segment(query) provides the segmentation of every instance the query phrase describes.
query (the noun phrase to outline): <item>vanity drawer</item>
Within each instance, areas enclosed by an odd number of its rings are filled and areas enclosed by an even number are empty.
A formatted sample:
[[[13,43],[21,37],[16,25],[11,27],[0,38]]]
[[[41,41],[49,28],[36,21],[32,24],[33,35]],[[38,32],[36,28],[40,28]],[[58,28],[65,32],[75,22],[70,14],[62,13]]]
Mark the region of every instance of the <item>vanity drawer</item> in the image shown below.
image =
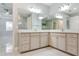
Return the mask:
[[[58,34],[54,33],[50,33],[51,36],[56,36]]]
[[[58,39],[54,36],[52,36],[49,43],[52,47],[56,47],[57,49],[58,45]]]
[[[30,36],[30,33],[18,33],[19,37],[23,37]]]
[[[56,35],[60,38],[65,38],[66,35],[61,33],[61,34]]]
[[[77,47],[68,46],[67,48],[67,52],[71,53],[72,54],[77,55]]]
[[[70,44],[66,47],[70,47],[78,49],[77,48],[77,44],[75,45],[70,45]]]
[[[28,41],[23,41],[18,43],[20,44],[18,45],[30,44],[30,42]]]
[[[58,46],[58,49],[60,49],[64,51],[66,50],[66,43],[65,38],[60,37],[59,39],[58,37],[58,44],[57,42]]]
[[[40,47],[44,47],[49,45],[48,44],[47,42],[45,43],[40,43]]]
[[[45,35],[48,36],[48,33],[40,33],[41,36]]]
[[[30,37],[20,37],[19,39],[19,43],[29,43]]]
[[[79,55],[79,33],[78,35],[78,57]]]
[[[31,43],[30,41],[31,45],[31,50],[34,49],[36,49],[40,47],[39,41],[40,43],[39,36],[31,36]]]
[[[25,46],[29,46],[29,43],[24,43],[26,44],[19,43],[19,46],[22,46],[20,47]]]
[[[41,35],[39,33],[31,33],[31,36]]]
[[[30,50],[29,45],[21,45],[20,44],[19,49],[20,52],[29,51]]]
[[[57,48],[58,48],[58,46],[57,42],[51,42],[51,46]]]
[[[78,45],[77,40],[77,34],[67,34],[67,44],[66,42],[67,46],[67,52],[71,53],[72,54],[77,55],[77,48],[78,50],[77,43]]]
[[[74,33],[70,34],[67,34],[67,37],[70,38],[77,38],[77,34],[72,34]]]
[[[41,38],[40,39],[44,40],[44,39],[48,40],[48,36],[44,35],[39,37]]]
[[[77,38],[67,38],[67,45],[70,45],[77,46]]]
[[[77,46],[77,41],[70,41],[72,42],[67,42],[67,45]]]
[[[41,36],[40,39],[40,47],[48,46],[48,36]]]

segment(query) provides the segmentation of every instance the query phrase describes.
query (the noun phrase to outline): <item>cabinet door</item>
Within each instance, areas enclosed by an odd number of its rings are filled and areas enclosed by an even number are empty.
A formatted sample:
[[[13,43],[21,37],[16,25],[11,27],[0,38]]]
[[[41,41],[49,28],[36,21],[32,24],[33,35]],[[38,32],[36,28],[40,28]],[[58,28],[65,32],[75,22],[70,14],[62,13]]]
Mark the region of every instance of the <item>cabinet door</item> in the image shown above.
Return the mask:
[[[71,53],[72,54],[77,55],[77,34],[67,34],[67,52]]]
[[[48,36],[46,35],[44,35],[40,37],[40,47],[43,47],[48,46]]]
[[[29,44],[21,44],[19,47],[19,52],[23,52],[31,50],[29,48]]]
[[[31,37],[27,36],[27,34],[20,34],[19,37],[18,41],[19,40],[18,44],[19,43],[18,47],[19,45],[19,51],[22,52],[30,50],[29,47],[30,38]]]
[[[33,36],[31,36],[31,48],[30,46],[31,50],[33,49],[35,49],[39,48],[39,36],[37,35]]]
[[[46,35],[44,36],[48,36],[48,33],[46,32],[42,33],[40,33],[41,36]]]
[[[53,47],[57,48],[57,44],[58,46],[57,42],[58,44],[57,39],[57,34],[55,33],[51,33],[50,36],[50,40],[49,44]]]
[[[78,35],[78,57],[79,55],[79,33]]]
[[[68,52],[72,54],[77,55],[77,47],[74,47],[70,45],[68,46],[67,47],[67,52]]]
[[[65,41],[66,43],[65,38],[65,34],[62,34],[62,33],[58,35],[58,49],[60,49],[64,51],[66,50],[65,44],[66,46]]]

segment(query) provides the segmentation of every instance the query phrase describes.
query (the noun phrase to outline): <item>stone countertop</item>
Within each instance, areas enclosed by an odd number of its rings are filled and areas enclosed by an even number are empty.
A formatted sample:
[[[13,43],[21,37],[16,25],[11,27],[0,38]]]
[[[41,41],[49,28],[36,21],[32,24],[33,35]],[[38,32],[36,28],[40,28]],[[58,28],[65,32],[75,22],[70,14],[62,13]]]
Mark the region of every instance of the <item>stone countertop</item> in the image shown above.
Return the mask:
[[[41,30],[37,31],[33,30],[18,30],[19,33],[23,33],[34,32],[51,32],[62,33],[79,33],[79,32],[74,32],[76,31],[72,32],[74,31],[68,31],[56,30]]]
[[[37,31],[33,30],[20,30],[17,32],[63,32],[60,30],[41,30]]]

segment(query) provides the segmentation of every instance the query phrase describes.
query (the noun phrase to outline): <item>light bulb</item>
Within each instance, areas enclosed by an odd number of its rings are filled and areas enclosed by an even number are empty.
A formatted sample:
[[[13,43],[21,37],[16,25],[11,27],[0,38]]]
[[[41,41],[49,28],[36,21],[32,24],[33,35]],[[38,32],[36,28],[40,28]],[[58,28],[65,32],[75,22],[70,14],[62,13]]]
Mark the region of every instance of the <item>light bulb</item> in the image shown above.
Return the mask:
[[[45,17],[39,17],[40,20],[44,18]]]
[[[34,13],[41,13],[41,10],[36,8],[28,8],[28,10]]]

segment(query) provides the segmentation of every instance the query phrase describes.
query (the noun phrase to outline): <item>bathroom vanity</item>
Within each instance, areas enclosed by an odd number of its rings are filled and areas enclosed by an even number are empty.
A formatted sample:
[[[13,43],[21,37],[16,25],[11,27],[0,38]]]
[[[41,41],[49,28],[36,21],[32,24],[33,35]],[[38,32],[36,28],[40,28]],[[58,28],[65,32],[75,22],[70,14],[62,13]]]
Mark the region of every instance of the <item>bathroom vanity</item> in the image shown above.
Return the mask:
[[[59,32],[53,32],[55,33],[52,32],[50,36],[51,37],[50,42],[50,44],[49,45],[53,47],[63,51],[74,55],[78,55],[79,52],[77,51],[79,50],[78,47],[79,46],[78,44],[79,42],[78,43],[78,39],[79,41],[78,36],[79,38],[78,33],[73,33],[65,32],[61,32],[57,33]]]
[[[17,38],[18,42],[17,40],[18,44],[17,42],[18,52],[20,52],[21,53],[30,51],[42,48],[47,47],[51,47],[59,50],[73,55],[79,55],[79,34],[78,33],[66,32],[49,32],[51,31],[47,32],[49,31],[45,32],[47,31],[43,32],[38,32],[40,31],[36,32],[32,31],[34,32],[25,32],[21,31],[23,32],[18,32],[17,34],[18,40]]]
[[[49,34],[48,32],[27,32],[29,33],[25,32],[19,32],[21,33],[17,33],[18,40],[17,38],[18,42],[18,51],[20,52],[24,52],[36,49],[44,47],[47,47],[48,45],[49,40],[48,42]]]

